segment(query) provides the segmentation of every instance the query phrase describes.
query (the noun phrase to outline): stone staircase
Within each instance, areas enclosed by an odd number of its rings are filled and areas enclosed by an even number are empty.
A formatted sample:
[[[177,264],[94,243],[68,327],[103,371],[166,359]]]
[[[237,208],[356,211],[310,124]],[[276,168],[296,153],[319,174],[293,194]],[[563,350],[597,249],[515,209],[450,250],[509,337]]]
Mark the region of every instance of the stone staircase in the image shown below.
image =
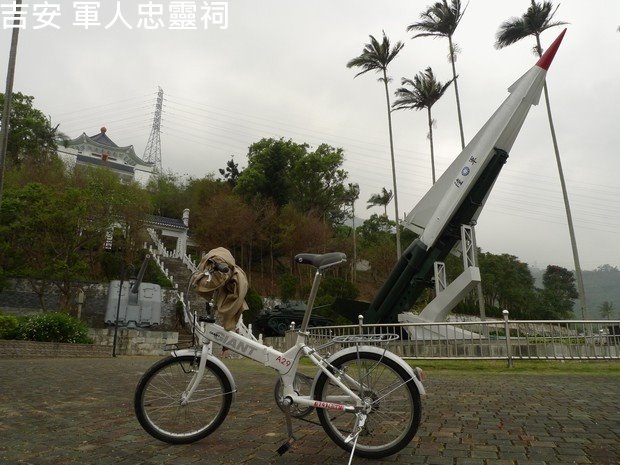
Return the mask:
[[[197,269],[197,264],[192,261],[188,256],[183,256],[179,257],[176,252],[172,252],[166,249],[163,243],[157,236],[154,230],[149,230],[149,234],[151,239],[151,245],[145,243],[143,247],[148,248],[154,260],[166,276],[166,277],[172,281],[176,288],[179,300],[186,302],[189,300],[190,309],[197,312],[200,316],[206,314],[207,301],[195,292],[190,292],[188,297],[188,289],[189,281],[193,271]],[[181,348],[190,347],[192,343],[192,335],[190,331],[189,325],[184,325],[179,331],[179,341],[178,346]],[[237,326],[236,331],[249,338],[262,342],[262,335],[257,339],[251,334],[251,328],[246,327],[241,319]],[[218,344],[214,344],[214,349],[220,347]],[[232,351],[226,351],[227,354]],[[222,356],[225,356],[222,351]],[[235,357],[238,355],[231,355]]]
[[[169,256],[159,256],[160,262],[167,271],[169,277],[172,277],[172,281],[177,285],[179,294],[185,299],[187,299],[188,284],[192,273],[181,259]],[[179,347],[187,347],[191,345],[192,337],[188,326],[179,327]],[[189,302],[190,308],[201,311],[205,308],[206,300],[195,293],[189,293]]]

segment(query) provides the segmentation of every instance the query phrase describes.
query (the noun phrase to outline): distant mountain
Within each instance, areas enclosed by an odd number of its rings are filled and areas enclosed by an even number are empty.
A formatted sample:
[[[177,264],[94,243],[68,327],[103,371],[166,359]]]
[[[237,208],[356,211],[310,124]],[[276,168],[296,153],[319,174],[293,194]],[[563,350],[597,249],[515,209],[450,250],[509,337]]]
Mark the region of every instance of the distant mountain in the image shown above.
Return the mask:
[[[608,267],[602,267],[602,269],[593,271],[583,271],[583,276],[587,308],[586,319],[601,319],[599,308],[603,302],[608,301],[612,303],[614,310],[614,314],[611,319],[620,319],[620,270]],[[539,288],[543,288],[542,279],[545,270],[530,267],[530,271],[535,279],[535,285]],[[574,306],[574,314],[576,319],[581,319],[581,309],[577,300]]]
[[[355,226],[356,228],[362,225],[366,219],[362,218],[360,218],[356,216],[355,219]],[[351,218],[346,218],[343,224],[349,227],[352,227],[353,225],[353,219]]]

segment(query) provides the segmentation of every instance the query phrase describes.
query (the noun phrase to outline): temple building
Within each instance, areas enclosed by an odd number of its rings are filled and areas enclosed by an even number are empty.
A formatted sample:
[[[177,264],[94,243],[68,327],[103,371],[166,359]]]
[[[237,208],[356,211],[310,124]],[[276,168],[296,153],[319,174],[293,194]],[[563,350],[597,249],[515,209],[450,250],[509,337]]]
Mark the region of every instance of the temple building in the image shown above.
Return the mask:
[[[137,156],[132,145],[120,147],[108,137],[106,128],[102,127],[99,134],[88,136],[84,133],[75,139],[59,143],[58,154],[68,163],[97,167],[104,167],[113,171],[123,180],[127,182],[134,180],[142,184],[146,184],[154,170],[154,165],[143,160]]]

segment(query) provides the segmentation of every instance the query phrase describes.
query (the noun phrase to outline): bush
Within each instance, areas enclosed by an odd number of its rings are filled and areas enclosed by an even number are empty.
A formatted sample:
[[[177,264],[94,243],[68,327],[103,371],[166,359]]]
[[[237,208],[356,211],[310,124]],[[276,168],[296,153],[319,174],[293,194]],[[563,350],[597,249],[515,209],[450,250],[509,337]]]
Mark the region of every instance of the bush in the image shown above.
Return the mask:
[[[156,284],[163,288],[174,288],[173,284],[163,273],[154,261],[151,259],[148,264],[143,280],[143,282],[147,282],[151,283]],[[139,270],[139,267],[136,269]]]
[[[248,306],[248,310],[244,312],[243,317],[246,324],[254,323],[258,315],[263,308],[263,300],[256,290],[252,288],[249,288],[245,298],[245,300]]]
[[[9,315],[0,315],[0,339],[5,339],[9,340],[17,338],[19,333],[19,321],[17,317]]]
[[[85,343],[93,343],[92,339],[88,337],[88,328],[86,324],[76,319],[65,313],[59,312],[52,312],[38,314],[30,317],[19,327],[20,339],[44,342]]]

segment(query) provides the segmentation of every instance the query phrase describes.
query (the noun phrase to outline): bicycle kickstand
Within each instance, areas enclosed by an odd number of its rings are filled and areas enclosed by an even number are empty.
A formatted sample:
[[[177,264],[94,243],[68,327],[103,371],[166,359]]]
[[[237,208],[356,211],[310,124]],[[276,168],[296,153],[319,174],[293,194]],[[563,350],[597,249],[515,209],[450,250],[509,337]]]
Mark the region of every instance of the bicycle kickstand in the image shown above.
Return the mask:
[[[290,398],[285,398],[283,401],[283,409],[285,417],[286,429],[287,427],[288,440],[282,445],[277,449],[277,453],[281,456],[289,450],[296,439],[293,433],[292,421],[290,412],[292,405]]]
[[[345,444],[349,443],[352,439],[354,441],[349,460],[348,465],[351,465],[354,455],[357,444],[358,437],[363,429],[367,416],[367,414],[363,412],[357,412],[356,415],[356,420],[355,425],[351,434],[344,440]]]

